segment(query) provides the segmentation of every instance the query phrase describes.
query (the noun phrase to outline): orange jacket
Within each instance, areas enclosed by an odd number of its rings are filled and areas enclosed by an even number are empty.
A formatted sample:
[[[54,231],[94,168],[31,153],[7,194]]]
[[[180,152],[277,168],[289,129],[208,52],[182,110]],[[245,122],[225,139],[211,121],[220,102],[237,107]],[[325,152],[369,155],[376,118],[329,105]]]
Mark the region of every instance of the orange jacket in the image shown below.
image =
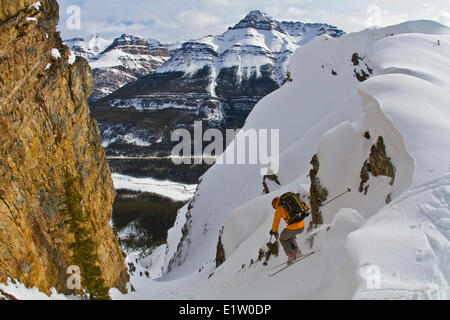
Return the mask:
[[[289,222],[290,216],[286,209],[282,206],[279,205],[279,198],[276,204],[276,209],[273,222],[272,228],[272,232],[277,232],[281,218],[283,218],[287,224]],[[293,230],[304,228],[304,221],[300,221],[302,222],[297,222],[286,226],[286,229]]]

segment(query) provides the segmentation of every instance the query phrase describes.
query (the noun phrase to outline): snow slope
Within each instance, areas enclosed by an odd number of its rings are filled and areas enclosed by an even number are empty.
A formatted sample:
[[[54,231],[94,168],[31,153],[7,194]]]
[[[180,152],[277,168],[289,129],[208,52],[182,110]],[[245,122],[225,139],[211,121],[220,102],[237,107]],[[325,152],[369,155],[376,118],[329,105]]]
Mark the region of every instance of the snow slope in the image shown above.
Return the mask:
[[[282,185],[265,196],[262,192],[260,165],[216,165],[205,174],[189,210],[181,210],[179,216],[187,221],[189,236],[180,237],[182,226],[178,225],[169,233],[168,248],[178,247],[177,251],[169,250],[165,260],[165,271],[170,270],[158,283],[182,283],[195,278],[206,279],[195,289],[177,288],[182,291],[189,291],[197,297],[280,298],[448,298],[449,221],[450,125],[449,87],[450,83],[449,30],[440,24],[429,21],[415,21],[380,29],[369,29],[335,39],[325,36],[318,37],[296,52],[289,67],[293,80],[258,103],[248,118],[243,131],[250,128],[280,128],[280,169],[277,174]],[[289,190],[300,192],[307,201],[309,190],[309,160],[317,153],[320,164],[318,177],[332,197],[352,187],[352,192],[322,208],[324,225],[298,237],[302,251],[321,248],[318,253],[274,278],[267,278],[268,270],[258,262],[249,266],[250,259],[256,260],[259,248],[264,248],[274,213],[270,203],[273,197]],[[395,179],[392,186],[390,177],[370,175],[367,195],[358,191],[361,169],[379,136],[383,137],[387,154],[395,168]],[[223,226],[222,242],[227,260],[215,270],[216,245]],[[356,73],[364,69],[370,77],[366,82],[360,82]],[[351,61],[355,52],[362,58],[357,66]],[[268,286],[289,289],[281,291],[261,289]],[[370,285],[372,270],[377,276],[377,281]],[[286,258],[281,254],[272,264],[282,261]],[[367,130],[371,139],[363,137]],[[290,280],[293,275],[299,282]]]
[[[73,295],[69,296],[57,293],[55,288],[50,289],[51,293],[50,297],[43,293],[39,291],[36,287],[28,288],[21,283],[15,280],[8,278],[7,283],[5,284],[0,284],[0,301],[3,298],[7,300],[11,299],[26,300],[80,300],[80,298]],[[7,295],[2,294],[6,293]]]

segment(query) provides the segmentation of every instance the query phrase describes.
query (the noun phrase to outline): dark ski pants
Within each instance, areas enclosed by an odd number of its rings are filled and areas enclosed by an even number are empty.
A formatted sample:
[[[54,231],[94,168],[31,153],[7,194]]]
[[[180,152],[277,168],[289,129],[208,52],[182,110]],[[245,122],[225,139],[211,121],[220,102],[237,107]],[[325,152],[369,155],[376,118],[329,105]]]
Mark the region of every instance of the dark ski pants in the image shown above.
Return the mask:
[[[296,241],[295,236],[303,232],[304,228],[302,228],[295,230],[290,230],[285,228],[281,233],[279,239],[285,253],[288,256],[293,249],[298,248],[298,245]]]

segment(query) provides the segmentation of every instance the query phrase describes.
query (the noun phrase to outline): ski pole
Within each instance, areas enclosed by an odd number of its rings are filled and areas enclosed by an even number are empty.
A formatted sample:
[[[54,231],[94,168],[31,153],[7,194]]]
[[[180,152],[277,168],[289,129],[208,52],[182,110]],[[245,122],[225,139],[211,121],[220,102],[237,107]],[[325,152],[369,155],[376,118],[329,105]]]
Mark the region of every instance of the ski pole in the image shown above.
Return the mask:
[[[328,201],[323,204],[320,205],[319,208],[333,201],[342,196],[348,192],[351,192],[351,188],[346,188],[348,189],[344,192],[335,197]]]

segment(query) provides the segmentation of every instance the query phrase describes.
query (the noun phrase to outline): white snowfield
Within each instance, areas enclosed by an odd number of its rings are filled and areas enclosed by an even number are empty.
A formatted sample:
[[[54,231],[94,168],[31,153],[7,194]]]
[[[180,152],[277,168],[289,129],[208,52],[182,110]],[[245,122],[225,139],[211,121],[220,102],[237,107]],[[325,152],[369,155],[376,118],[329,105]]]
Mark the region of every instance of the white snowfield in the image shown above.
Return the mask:
[[[116,173],[112,173],[112,177],[115,189],[124,189],[128,190],[153,193],[178,201],[186,201],[191,199],[195,192],[197,185],[191,185],[178,183],[170,181],[163,181],[150,178],[138,178]]]
[[[384,28],[364,30],[334,39],[326,36],[318,37],[296,51],[288,66],[293,80],[260,101],[251,112],[241,133],[247,129],[280,129],[279,179],[281,186],[270,184],[270,194],[263,194],[262,178],[259,165],[215,165],[204,175],[191,204],[180,209],[175,225],[168,233],[168,244],[158,249],[145,265],[152,275],[164,274],[156,280],[138,276],[145,264],[138,265],[130,280],[136,292],[123,295],[113,288],[110,294],[117,299],[449,299],[450,253],[450,29],[433,21],[412,21]],[[287,260],[281,248],[279,257],[271,257],[267,267],[257,260],[259,248],[266,249],[273,217],[272,199],[287,191],[299,192],[308,203],[310,160],[316,153],[320,164],[318,176],[330,199],[350,188],[350,192],[321,208],[324,225],[296,237],[302,252],[319,251],[273,277],[271,268]],[[395,168],[395,179],[392,186],[390,177],[369,175],[367,194],[359,192],[361,170],[379,136],[383,138],[387,154]],[[225,262],[217,268],[215,260],[218,239],[220,234],[226,257]],[[364,82],[358,81],[354,71],[370,70],[374,73]],[[355,66],[351,59],[355,52],[361,58]],[[308,217],[304,223],[308,227],[312,218]],[[367,131],[371,134],[369,139],[364,136]],[[282,221],[279,231],[286,225]]]

